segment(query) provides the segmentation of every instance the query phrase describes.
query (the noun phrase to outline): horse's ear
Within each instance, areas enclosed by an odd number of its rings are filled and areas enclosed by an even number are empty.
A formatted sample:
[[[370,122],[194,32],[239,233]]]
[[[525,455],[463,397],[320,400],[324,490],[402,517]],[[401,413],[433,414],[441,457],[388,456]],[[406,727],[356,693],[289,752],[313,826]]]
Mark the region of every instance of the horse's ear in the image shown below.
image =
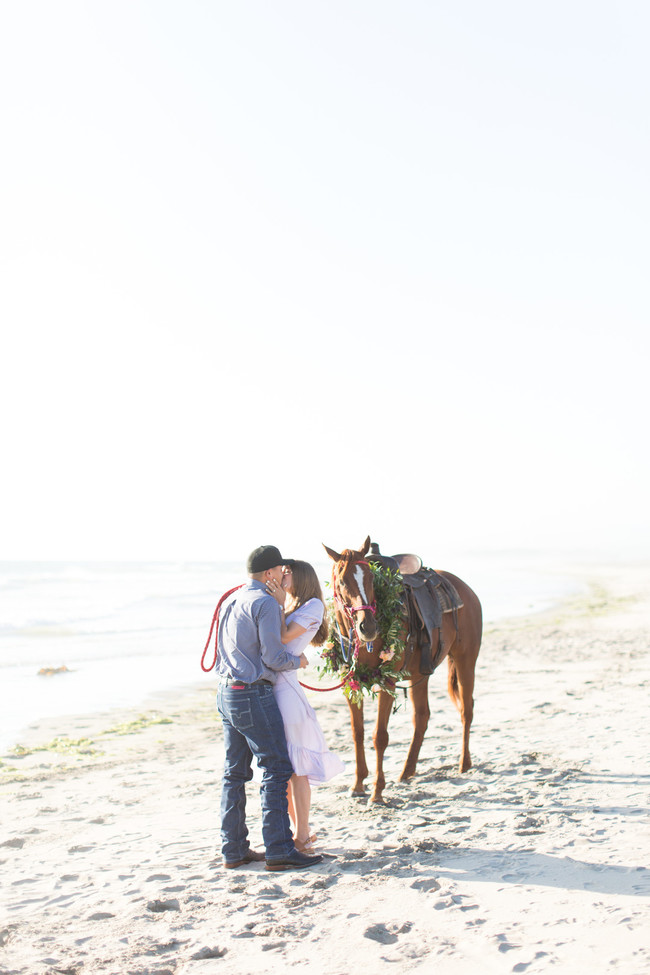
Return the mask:
[[[341,555],[337,553],[332,549],[323,543],[323,547],[329,556],[333,561],[337,562],[341,561]]]
[[[370,546],[370,536],[367,536],[365,541],[363,545],[360,550],[360,554],[364,556],[366,555],[369,550]]]

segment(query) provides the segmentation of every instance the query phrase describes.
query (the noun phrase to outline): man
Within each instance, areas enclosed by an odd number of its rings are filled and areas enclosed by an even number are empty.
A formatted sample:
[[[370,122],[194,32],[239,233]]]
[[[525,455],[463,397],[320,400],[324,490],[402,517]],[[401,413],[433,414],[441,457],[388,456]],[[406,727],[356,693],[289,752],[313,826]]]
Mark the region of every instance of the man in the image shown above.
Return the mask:
[[[309,867],[321,861],[321,855],[306,855],[296,850],[291,833],[287,800],[287,783],[294,772],[287,752],[283,721],[272,689],[278,672],[308,666],[304,654],[299,658],[286,651],[281,641],[280,606],[267,591],[266,584],[271,580],[281,583],[286,561],[275,546],[264,545],[254,550],[248,558],[249,583],[241,588],[226,605],[218,629],[218,655],[216,670],[218,682],[217,703],[224,729],[225,759],[221,804],[222,828],[222,852],[226,869],[266,859],[266,869],[274,871]],[[252,777],[251,764],[254,755],[263,773],[261,791],[262,827],[266,855],[250,849],[245,818],[245,785]]]

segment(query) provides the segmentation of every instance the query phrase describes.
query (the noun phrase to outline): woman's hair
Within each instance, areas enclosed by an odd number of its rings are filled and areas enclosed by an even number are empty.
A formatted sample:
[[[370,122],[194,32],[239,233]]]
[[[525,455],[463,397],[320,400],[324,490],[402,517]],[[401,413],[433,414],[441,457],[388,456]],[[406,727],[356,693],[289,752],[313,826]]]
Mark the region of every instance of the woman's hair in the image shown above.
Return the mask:
[[[292,575],[292,591],[290,595],[291,603],[288,612],[292,612],[312,598],[316,598],[325,603],[320,582],[312,565],[303,561],[293,561],[291,565]],[[325,642],[329,631],[329,623],[327,615],[327,608],[325,608],[323,619],[318,629],[311,640],[311,645],[318,646]]]

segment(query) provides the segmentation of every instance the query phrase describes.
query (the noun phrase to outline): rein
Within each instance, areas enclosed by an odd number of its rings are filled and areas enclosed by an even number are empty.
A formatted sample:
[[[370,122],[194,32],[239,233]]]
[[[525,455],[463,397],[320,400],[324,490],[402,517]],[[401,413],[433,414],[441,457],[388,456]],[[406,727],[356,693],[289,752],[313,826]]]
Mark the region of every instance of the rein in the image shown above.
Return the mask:
[[[201,668],[205,673],[209,673],[215,668],[218,655],[218,631],[220,608],[225,600],[245,584],[241,584],[225,592],[220,598],[214,613],[205,647],[201,659]],[[340,683],[332,687],[324,688],[311,686],[299,681],[300,685],[304,688],[312,691],[325,692],[336,690],[342,687],[347,679],[354,670],[353,666]],[[205,665],[205,659],[210,643],[213,631],[215,632],[214,653],[212,663],[208,666]]]
[[[327,688],[317,687],[306,684],[299,680],[297,681],[303,688],[314,691],[321,692],[327,692],[337,690],[344,686],[348,678],[354,673],[355,668],[354,663],[339,684]],[[352,637],[348,636],[348,645],[347,654],[344,649],[345,645],[344,638],[341,632],[338,621],[335,617],[335,624],[337,628],[342,651],[345,663],[349,665],[352,654]],[[335,597],[343,609],[348,609],[344,605],[335,590]],[[369,609],[375,614],[376,608],[370,607],[360,607],[357,609]],[[358,638],[357,636],[355,649],[358,649]],[[352,619],[352,613],[349,618]],[[372,649],[372,643],[369,648]],[[356,652],[354,656],[356,660]]]
[[[298,683],[304,688],[313,691],[323,692],[327,692],[339,689],[344,685],[347,679],[354,671],[354,666],[348,672],[340,683],[331,687],[325,688],[319,687],[315,687],[305,684],[299,680]]]
[[[218,626],[219,614],[222,603],[231,595],[239,589],[245,584],[240,584],[223,594],[220,598],[214,613],[207,641],[201,659],[201,667],[204,672],[208,673],[215,668],[218,654]],[[205,659],[213,632],[216,626],[215,637],[214,658],[209,667],[205,667]]]

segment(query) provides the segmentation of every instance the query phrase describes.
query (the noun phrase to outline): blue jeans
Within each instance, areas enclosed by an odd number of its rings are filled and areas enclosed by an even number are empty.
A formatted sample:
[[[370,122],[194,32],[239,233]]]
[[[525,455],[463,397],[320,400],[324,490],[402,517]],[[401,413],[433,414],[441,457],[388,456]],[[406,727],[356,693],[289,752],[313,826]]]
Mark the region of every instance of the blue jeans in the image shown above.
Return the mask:
[[[263,773],[261,790],[262,832],[267,859],[285,857],[293,851],[294,847],[288,814],[287,785],[293,770],[287,751],[284,726],[271,684],[262,681],[238,690],[221,684],[217,691],[217,707],[223,721],[225,756],[221,803],[223,857],[228,862],[240,861],[249,849],[248,834],[245,817],[246,796],[245,785],[252,777],[251,763],[254,755]]]

